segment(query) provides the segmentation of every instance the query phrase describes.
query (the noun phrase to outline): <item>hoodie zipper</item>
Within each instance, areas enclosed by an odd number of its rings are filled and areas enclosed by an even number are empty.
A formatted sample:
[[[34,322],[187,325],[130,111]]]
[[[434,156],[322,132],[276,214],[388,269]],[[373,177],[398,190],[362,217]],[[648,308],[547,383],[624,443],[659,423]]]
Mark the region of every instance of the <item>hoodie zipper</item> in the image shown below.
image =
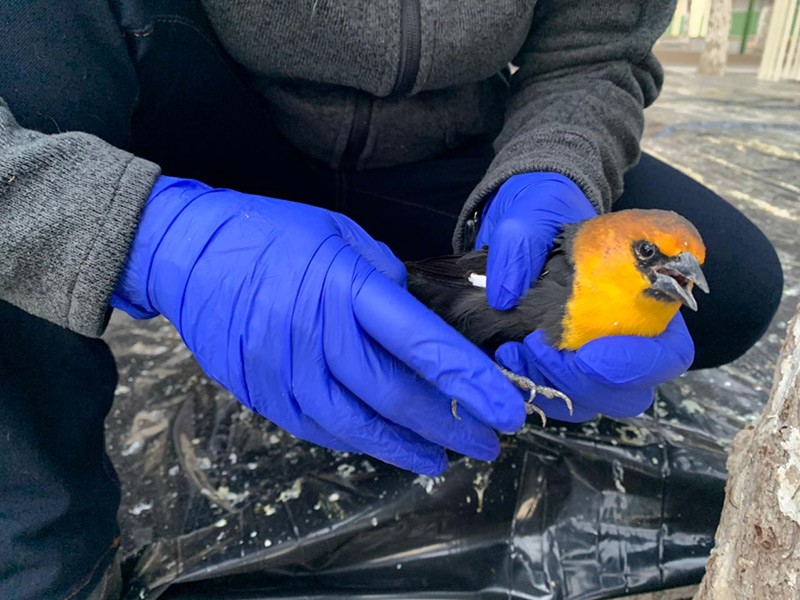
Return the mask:
[[[400,58],[399,66],[396,81],[391,93],[396,95],[408,93],[413,87],[419,70],[421,49],[421,15],[420,0],[401,0]]]
[[[350,129],[346,146],[342,156],[341,167],[349,169],[355,169],[366,144],[372,112],[372,97],[368,94],[359,90],[355,90],[355,104],[353,114],[353,118]]]
[[[462,247],[459,251],[471,251],[474,247],[480,225],[480,211],[476,210],[471,217],[466,220],[463,227]]]
[[[396,95],[406,93],[412,89],[419,71],[421,47],[421,27],[420,0],[401,0],[400,29],[400,58],[396,80],[390,94]],[[347,168],[355,168],[366,144],[371,117],[373,102],[372,96],[360,91],[356,92],[352,124],[350,130],[347,143],[342,158],[342,167]]]

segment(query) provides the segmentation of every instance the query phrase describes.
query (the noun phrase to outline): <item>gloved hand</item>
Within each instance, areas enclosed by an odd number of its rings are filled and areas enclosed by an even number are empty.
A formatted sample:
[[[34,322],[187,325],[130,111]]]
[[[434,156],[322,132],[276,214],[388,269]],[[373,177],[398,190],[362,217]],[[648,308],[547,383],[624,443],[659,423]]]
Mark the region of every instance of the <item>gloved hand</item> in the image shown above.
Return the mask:
[[[590,420],[600,413],[616,418],[637,416],[649,408],[653,401],[655,387],[680,375],[688,369],[694,359],[694,345],[681,314],[677,313],[661,335],[653,338],[629,336],[606,337],[589,342],[576,351],[559,351],[546,344],[542,332],[535,332],[527,336],[523,343],[511,342],[502,345],[496,352],[496,359],[507,368],[530,379],[538,384],[558,389],[570,397],[574,405],[573,415],[569,415],[566,405],[559,399],[551,400],[537,395],[536,403],[548,417],[566,421],[578,422]]]
[[[486,286],[488,302],[495,309],[506,310],[515,306],[520,298],[538,278],[556,237],[564,224],[574,223],[597,215],[593,206],[576,184],[566,177],[556,173],[525,173],[512,176],[500,187],[485,209],[475,246],[479,248],[488,245],[487,282]]]
[[[523,398],[489,359],[404,290],[405,268],[391,252],[342,215],[306,205],[212,188],[195,181],[160,177],[146,205],[127,263],[112,298],[112,305],[142,319],[161,313],[174,324],[203,369],[247,406],[300,438],[334,449],[362,452],[418,473],[438,475],[448,464],[443,447],[487,461],[496,458],[500,447],[493,428],[513,432],[525,422]],[[451,398],[459,402],[461,421],[451,415]]]

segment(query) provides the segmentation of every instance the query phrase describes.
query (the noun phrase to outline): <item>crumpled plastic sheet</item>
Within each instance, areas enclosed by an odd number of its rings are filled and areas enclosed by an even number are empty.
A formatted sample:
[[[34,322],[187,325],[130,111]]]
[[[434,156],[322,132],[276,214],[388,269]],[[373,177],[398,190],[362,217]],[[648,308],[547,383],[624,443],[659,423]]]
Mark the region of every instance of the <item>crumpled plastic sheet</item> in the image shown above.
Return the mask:
[[[522,433],[504,437],[502,457],[492,465],[455,456],[444,476],[434,479],[401,471],[364,456],[330,452],[298,440],[246,410],[206,379],[166,322],[112,326],[112,340],[121,370],[121,387],[107,427],[112,456],[125,484],[121,518],[127,598],[248,599],[273,598],[458,598],[597,599],[687,585],[701,580],[724,499],[726,451],[735,432],[759,413],[765,398],[764,387],[739,383],[721,370],[693,373],[663,387],[651,412],[626,422],[602,419],[583,425],[548,424],[544,429],[533,417]]]

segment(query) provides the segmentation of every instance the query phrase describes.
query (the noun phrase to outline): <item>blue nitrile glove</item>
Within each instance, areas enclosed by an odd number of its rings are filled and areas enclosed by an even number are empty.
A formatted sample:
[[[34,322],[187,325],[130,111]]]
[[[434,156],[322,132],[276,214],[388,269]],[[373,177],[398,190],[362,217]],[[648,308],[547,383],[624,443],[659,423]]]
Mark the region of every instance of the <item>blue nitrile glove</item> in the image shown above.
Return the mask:
[[[529,378],[537,384],[555,388],[569,396],[574,404],[573,414],[569,415],[566,405],[559,399],[551,400],[538,395],[535,402],[549,417],[566,421],[578,422],[590,420],[600,413],[616,418],[637,416],[649,408],[653,401],[655,387],[680,375],[688,369],[694,359],[694,345],[682,316],[679,312],[661,335],[653,338],[630,336],[615,336],[602,338],[589,342],[576,351],[559,351],[546,344],[542,332],[535,332],[527,336],[523,343],[511,342],[502,345],[496,352],[496,359],[507,368]]]
[[[195,181],[160,177],[144,209],[127,264],[114,292],[112,305],[142,319],[161,313],[176,327],[204,370],[248,407],[301,438],[335,449],[363,452],[412,471],[436,476],[447,466],[444,447],[485,461],[496,458],[500,448],[494,429],[513,432],[525,422],[523,398],[486,356],[404,290],[405,267],[391,252],[343,215],[306,205],[208,187]],[[459,400],[460,421],[451,415],[451,399]]]
[[[565,176],[555,173],[526,173],[512,176],[502,184],[485,209],[475,245],[477,249],[489,245],[487,271],[487,296],[489,304],[495,309],[504,310],[512,308],[538,278],[556,237],[564,224],[572,223],[596,216],[596,210],[577,185]]]

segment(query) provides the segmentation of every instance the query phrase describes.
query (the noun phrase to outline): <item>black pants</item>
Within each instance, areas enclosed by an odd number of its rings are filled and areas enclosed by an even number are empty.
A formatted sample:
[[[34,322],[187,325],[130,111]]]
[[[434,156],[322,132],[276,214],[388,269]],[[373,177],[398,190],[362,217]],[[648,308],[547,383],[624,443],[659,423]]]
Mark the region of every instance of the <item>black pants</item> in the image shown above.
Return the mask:
[[[0,92],[23,125],[44,131],[86,130],[160,163],[167,174],[200,179],[210,184],[312,203],[348,214],[405,260],[449,252],[452,231],[461,205],[493,157],[489,139],[479,139],[434,160],[366,172],[334,171],[301,155],[277,134],[259,100],[218,47],[197,5],[192,1],[115,2],[115,14],[100,0],[59,3],[25,0],[0,5],[0,22],[12,25],[0,35]],[[103,448],[103,420],[112,402],[117,375],[112,355],[103,341],[84,338],[0,302],[0,598],[82,598],[92,588],[116,551],[119,487]],[[783,279],[776,253],[764,235],[736,209],[704,187],[648,155],[626,176],[625,193],[614,208],[672,208],[696,224],[709,249],[705,271],[713,293],[698,296],[699,312],[685,315],[697,347],[695,369],[720,365],[739,357],[763,335],[779,303]],[[117,19],[128,32],[127,43],[118,35]]]

